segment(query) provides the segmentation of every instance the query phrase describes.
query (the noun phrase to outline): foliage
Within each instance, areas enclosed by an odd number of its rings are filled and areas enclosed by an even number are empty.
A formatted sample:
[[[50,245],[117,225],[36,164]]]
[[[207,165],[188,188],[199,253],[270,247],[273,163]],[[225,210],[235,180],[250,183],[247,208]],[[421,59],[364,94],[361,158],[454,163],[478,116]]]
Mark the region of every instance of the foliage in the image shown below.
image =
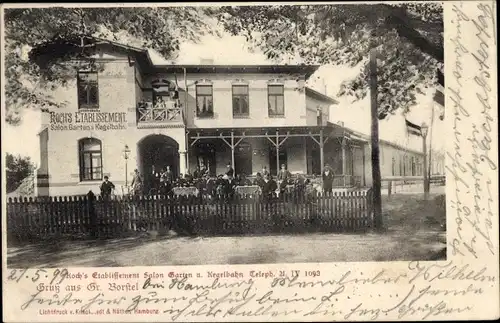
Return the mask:
[[[7,152],[6,157],[6,183],[7,193],[13,192],[18,188],[22,181],[33,173],[35,166],[29,157],[15,156]]]
[[[298,54],[306,63],[360,66],[360,71],[356,78],[344,81],[339,92],[339,96],[352,96],[357,101],[368,95],[368,80],[369,74],[367,57],[372,46],[376,46],[378,50],[379,117],[383,118],[388,114],[402,108],[406,111],[416,102],[416,95],[435,83],[435,76],[437,68],[441,67],[443,51],[443,33],[442,6],[438,3],[402,3],[404,4],[308,5],[241,6],[227,6],[213,9],[211,14],[217,17],[224,29],[234,35],[245,35],[253,48],[261,48],[268,57],[280,63]]]
[[[21,121],[23,108],[28,107],[47,109],[53,107],[58,107],[62,104],[49,94],[58,87],[66,85],[68,80],[74,78],[75,69],[82,66],[73,59],[88,56],[87,45],[82,46],[73,41],[81,36],[93,36],[117,41],[119,36],[123,36],[120,41],[134,42],[137,47],[154,49],[167,58],[174,57],[182,40],[196,40],[205,33],[212,31],[201,9],[196,7],[118,8],[71,8],[56,7],[52,8],[21,8],[5,9],[5,41],[6,57],[5,61],[6,73],[6,118],[9,123],[16,124]]]

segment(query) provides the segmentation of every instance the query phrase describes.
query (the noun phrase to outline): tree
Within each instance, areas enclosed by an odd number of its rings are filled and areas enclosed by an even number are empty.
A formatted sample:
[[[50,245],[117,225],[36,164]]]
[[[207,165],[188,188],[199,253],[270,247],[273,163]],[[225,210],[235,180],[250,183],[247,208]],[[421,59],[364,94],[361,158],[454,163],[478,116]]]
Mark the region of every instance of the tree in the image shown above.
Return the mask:
[[[29,157],[23,157],[19,155],[15,156],[7,152],[6,157],[6,185],[7,193],[15,191],[19,186],[23,180],[33,173],[35,166]]]
[[[93,36],[133,44],[140,47],[154,49],[167,58],[174,58],[182,40],[197,41],[202,34],[214,32],[202,9],[197,7],[117,8],[71,8],[56,7],[52,8],[22,8],[5,9],[5,31],[6,121],[11,124],[18,124],[21,120],[24,108],[40,108],[44,110],[64,105],[51,95],[51,91],[67,84],[68,79],[74,79],[75,70],[81,62],[74,62],[74,58],[84,58],[92,52],[86,49],[92,45],[83,42],[79,45],[75,40],[82,36]]]
[[[371,95],[371,129],[373,197],[375,223],[377,228],[382,228],[380,163],[378,141],[378,119],[382,119],[400,109],[406,112],[416,103],[416,93],[423,93],[422,87],[428,87],[436,82],[436,73],[443,61],[443,32],[442,5],[435,3],[422,4],[328,5],[224,7],[215,13],[225,29],[234,34],[244,34],[253,46],[261,47],[270,59],[282,60],[296,53],[308,63],[362,66],[356,79],[344,81],[339,92],[339,96],[353,96],[357,101],[367,96],[369,88]]]
[[[376,31],[376,46],[379,54],[377,64],[379,69],[378,80],[379,95],[378,99],[379,115],[381,119],[398,110],[406,111],[416,103],[416,93],[422,93],[424,88],[435,85],[436,69],[441,68],[443,59],[443,31],[442,6],[438,3],[402,3],[404,4],[305,5],[243,6],[214,8],[212,13],[226,30],[235,35],[245,35],[252,46],[262,49],[268,58],[283,62],[288,58],[297,54],[307,63],[361,66],[360,72],[355,79],[346,81],[342,84],[339,96],[351,96],[357,101],[368,95],[369,73],[368,56],[372,40],[371,31]]]

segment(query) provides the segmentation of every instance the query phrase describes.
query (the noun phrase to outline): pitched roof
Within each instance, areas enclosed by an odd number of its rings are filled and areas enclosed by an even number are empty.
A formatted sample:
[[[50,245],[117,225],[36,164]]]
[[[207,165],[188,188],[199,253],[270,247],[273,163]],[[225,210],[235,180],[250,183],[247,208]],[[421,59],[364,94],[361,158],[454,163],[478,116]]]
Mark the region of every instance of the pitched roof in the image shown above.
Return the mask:
[[[338,102],[337,100],[321,93],[308,87],[306,87],[306,96],[309,96],[318,100],[332,104],[337,104]]]
[[[280,74],[278,73],[304,75],[307,80],[319,67],[319,65],[215,65],[172,65],[166,64],[164,65],[154,65],[154,72],[170,72],[183,73],[184,69],[185,69],[187,73],[273,73]]]

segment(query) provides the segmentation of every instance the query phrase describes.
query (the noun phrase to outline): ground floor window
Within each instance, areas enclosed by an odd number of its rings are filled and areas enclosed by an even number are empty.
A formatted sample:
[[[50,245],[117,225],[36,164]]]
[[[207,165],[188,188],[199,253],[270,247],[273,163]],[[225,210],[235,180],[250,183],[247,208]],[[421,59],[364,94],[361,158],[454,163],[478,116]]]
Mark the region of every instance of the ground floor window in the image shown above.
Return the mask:
[[[95,138],[86,138],[80,140],[78,145],[79,147],[80,175],[80,181],[102,180],[103,176],[102,171],[102,148],[101,141]]]

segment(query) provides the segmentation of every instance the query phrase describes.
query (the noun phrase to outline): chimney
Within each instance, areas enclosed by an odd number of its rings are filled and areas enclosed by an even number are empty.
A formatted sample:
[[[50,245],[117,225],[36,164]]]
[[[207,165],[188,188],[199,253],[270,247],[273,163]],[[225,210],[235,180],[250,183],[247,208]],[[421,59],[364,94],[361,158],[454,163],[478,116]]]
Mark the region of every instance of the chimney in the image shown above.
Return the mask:
[[[214,65],[214,60],[210,58],[201,58],[200,60],[200,64],[203,65]]]

